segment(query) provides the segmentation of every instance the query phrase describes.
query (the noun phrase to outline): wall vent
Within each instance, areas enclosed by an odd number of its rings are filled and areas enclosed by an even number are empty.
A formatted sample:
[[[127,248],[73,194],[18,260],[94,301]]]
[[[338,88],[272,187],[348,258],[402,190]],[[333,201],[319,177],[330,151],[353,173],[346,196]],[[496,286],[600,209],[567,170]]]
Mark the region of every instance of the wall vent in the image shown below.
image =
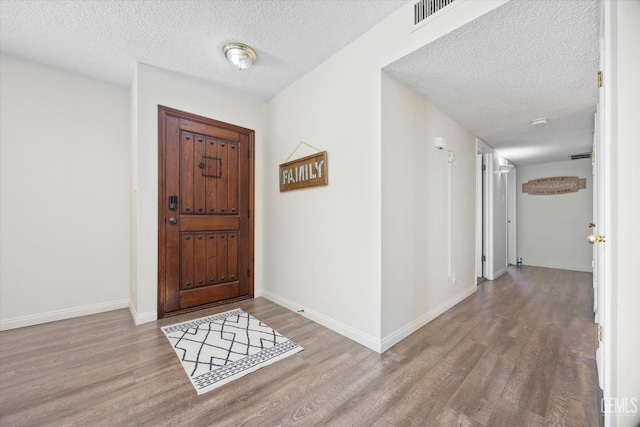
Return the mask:
[[[591,158],[591,152],[586,153],[576,154],[570,155],[570,159],[573,160],[583,159],[587,158]]]
[[[414,25],[418,24],[435,13],[449,5],[456,0],[421,0],[414,4]]]

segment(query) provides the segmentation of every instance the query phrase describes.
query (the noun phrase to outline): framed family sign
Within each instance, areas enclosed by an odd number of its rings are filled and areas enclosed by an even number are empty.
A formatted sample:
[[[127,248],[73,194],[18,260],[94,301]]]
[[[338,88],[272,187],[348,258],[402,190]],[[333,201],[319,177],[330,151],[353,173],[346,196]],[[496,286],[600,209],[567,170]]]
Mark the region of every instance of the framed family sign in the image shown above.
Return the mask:
[[[280,190],[281,192],[311,187],[328,185],[328,175],[327,152],[324,151],[284,163],[279,165],[279,172]]]

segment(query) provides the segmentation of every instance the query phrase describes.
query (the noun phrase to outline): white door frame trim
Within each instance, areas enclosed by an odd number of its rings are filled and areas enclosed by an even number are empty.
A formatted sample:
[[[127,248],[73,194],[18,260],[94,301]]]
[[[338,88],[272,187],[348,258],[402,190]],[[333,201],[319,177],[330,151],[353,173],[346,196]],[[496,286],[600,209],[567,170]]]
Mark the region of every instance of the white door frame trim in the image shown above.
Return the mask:
[[[484,201],[482,204],[484,209],[483,214],[483,225],[484,245],[483,250],[485,257],[483,269],[484,277],[490,280],[495,279],[493,268],[493,152],[493,148],[479,138],[476,138],[476,152],[483,154],[483,162],[486,169],[482,172],[484,177],[483,182],[483,187]]]
[[[484,192],[483,181],[483,172],[482,168],[484,161],[484,156],[476,150],[476,229],[476,277],[484,277],[486,276],[482,259],[483,251],[484,247],[483,242],[484,231],[483,210],[483,196]]]

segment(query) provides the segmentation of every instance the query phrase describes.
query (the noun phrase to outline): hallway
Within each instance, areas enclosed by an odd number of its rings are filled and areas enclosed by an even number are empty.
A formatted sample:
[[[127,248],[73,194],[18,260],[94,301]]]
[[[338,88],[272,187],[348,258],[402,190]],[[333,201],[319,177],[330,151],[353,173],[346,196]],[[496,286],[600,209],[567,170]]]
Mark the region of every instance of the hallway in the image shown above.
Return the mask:
[[[0,425],[147,425],[200,426],[213,425],[388,426],[421,425],[454,426],[599,426],[595,360],[595,327],[592,321],[592,295],[591,274],[523,266],[513,267],[497,280],[483,282],[476,293],[381,355],[263,298],[166,319],[134,327],[127,309],[8,331],[0,332]],[[231,309],[239,306],[305,348],[303,352],[198,397],[159,327]]]

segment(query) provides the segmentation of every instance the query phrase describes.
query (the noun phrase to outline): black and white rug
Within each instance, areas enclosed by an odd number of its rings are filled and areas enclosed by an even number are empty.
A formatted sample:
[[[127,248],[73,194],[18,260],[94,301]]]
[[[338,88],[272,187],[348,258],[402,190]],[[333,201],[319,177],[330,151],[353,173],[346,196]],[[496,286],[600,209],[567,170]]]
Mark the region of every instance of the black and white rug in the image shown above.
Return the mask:
[[[192,383],[199,395],[212,390],[256,370],[301,351],[304,349],[249,314],[240,309],[230,311],[161,328],[171,343]]]

